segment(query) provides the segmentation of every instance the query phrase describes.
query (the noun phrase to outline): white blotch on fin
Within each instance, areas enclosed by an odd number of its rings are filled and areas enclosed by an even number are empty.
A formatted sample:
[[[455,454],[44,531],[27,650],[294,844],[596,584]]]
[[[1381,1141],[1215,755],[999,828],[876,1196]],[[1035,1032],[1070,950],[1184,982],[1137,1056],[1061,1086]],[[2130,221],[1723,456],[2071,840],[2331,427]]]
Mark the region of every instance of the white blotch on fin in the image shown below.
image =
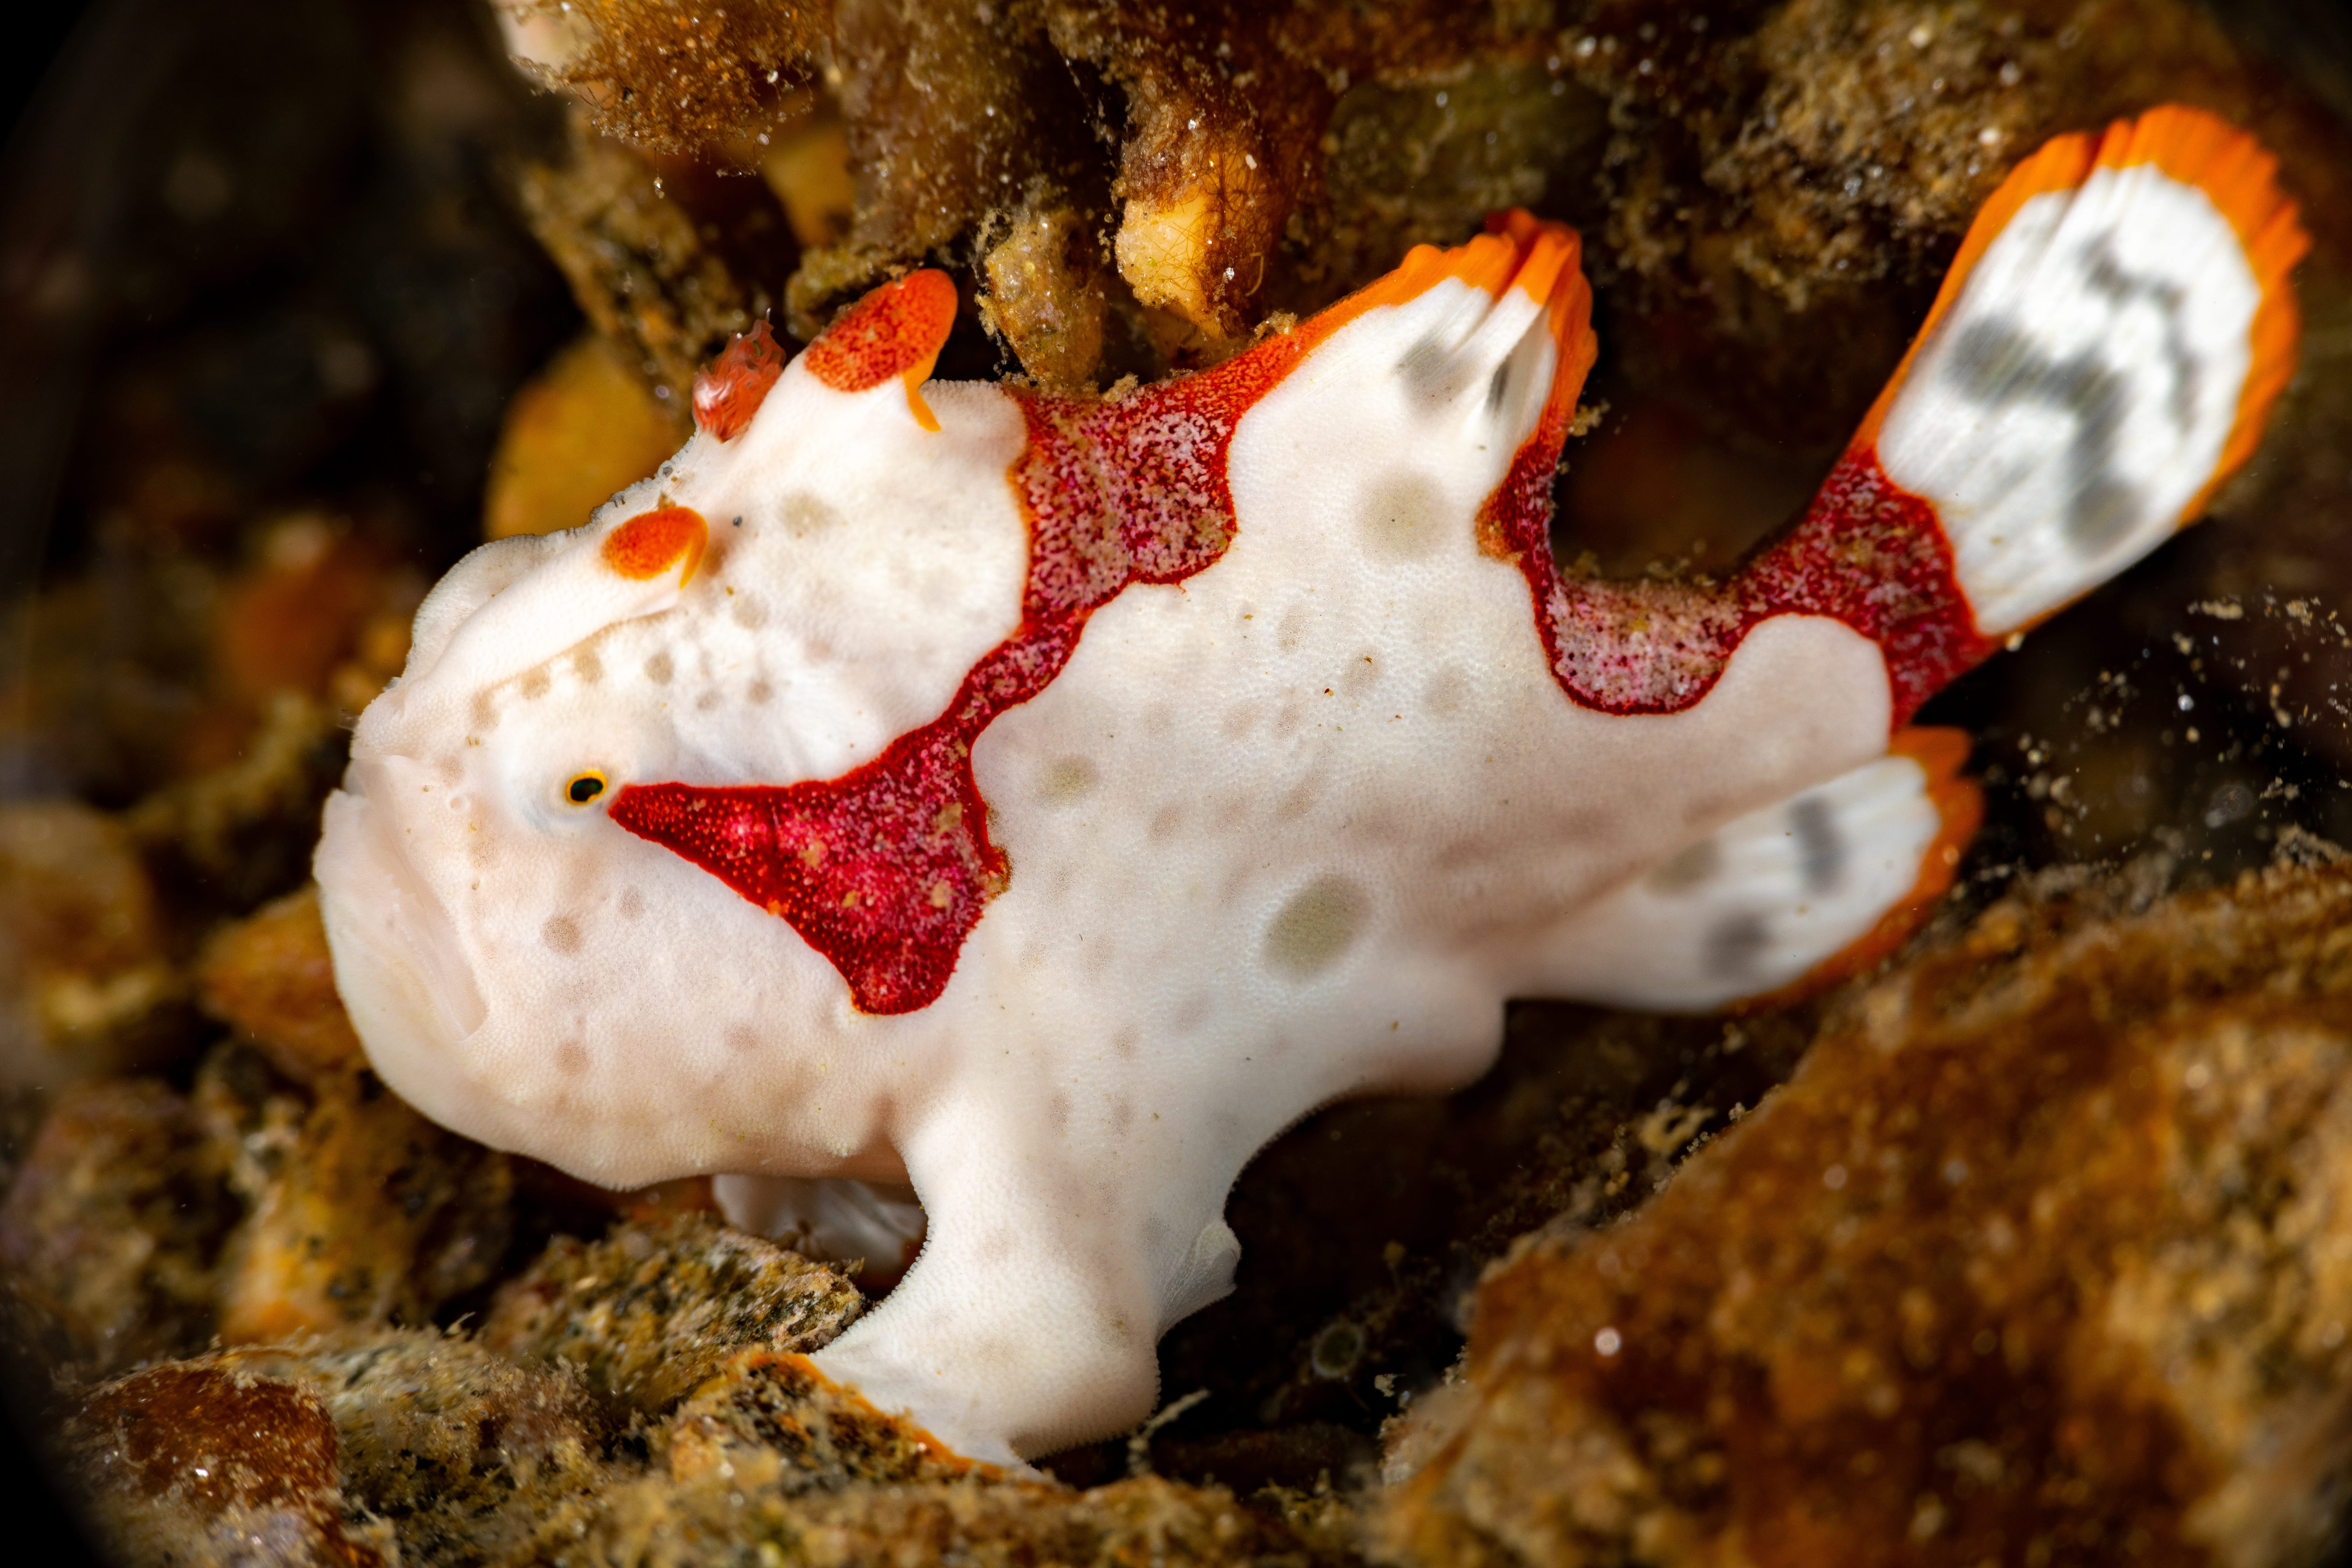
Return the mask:
[[[1569,935],[1585,976],[1573,990],[1581,998],[1619,1005],[1670,1010],[1703,1010],[1784,987],[1864,937],[1918,884],[1923,861],[1937,839],[1941,820],[1925,769],[1907,757],[1886,756],[1790,798],[1735,819],[1580,914]]]
[[[2146,163],[2095,169],[2083,185],[2029,198],[1985,251],[1888,407],[1878,442],[1881,463],[1894,482],[1936,504],[1980,632],[2000,636],[2053,610],[2132,564],[2168,537],[2220,465],[2254,359],[2251,333],[2263,289],[2234,228],[2204,191]]]
[[[847,1263],[863,1259],[867,1274],[895,1280],[912,1254],[908,1243],[919,1247],[926,1232],[926,1215],[910,1190],[844,1178],[805,1179],[751,1174],[722,1174],[712,1178],[713,1195],[726,1219],[738,1227],[777,1240],[817,1259]]]

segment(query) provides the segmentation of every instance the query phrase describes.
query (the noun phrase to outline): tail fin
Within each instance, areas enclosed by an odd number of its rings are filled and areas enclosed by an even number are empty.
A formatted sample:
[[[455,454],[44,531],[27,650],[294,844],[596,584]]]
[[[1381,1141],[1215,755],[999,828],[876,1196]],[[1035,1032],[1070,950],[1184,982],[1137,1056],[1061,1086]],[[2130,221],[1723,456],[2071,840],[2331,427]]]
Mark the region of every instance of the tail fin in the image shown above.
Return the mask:
[[[1936,508],[1979,633],[1996,637],[2041,619],[2144,556],[2197,512],[2214,488],[2250,456],[2293,369],[2300,320],[2287,275],[2309,247],[2294,205],[2275,185],[2276,161],[2251,137],[2205,111],[2169,105],[2093,135],[2059,137],[2018,166],[1977,216],[1919,338],[1865,421],[1856,448],[1874,446],[1887,478]]]

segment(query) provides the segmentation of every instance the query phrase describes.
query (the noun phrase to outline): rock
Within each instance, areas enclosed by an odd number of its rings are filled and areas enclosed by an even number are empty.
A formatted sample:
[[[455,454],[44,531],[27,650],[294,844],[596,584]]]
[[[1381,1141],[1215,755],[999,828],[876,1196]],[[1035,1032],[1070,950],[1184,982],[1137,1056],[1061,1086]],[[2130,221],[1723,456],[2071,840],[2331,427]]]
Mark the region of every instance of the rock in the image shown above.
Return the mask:
[[[405,661],[408,625],[426,586],[414,568],[398,563],[387,542],[322,513],[298,512],[275,520],[261,531],[254,560],[224,584],[215,629],[215,664],[230,695],[257,706],[279,690],[325,698],[336,671],[349,665],[362,677],[362,707]]]
[[[685,1485],[713,1475],[788,1496],[813,1490],[838,1490],[856,1483],[896,1484],[955,1479],[975,1473],[975,1467],[930,1442],[919,1430],[875,1409],[857,1394],[824,1377],[803,1355],[761,1349],[736,1352],[677,1409],[667,1427],[667,1470],[672,1479]]]
[[[208,942],[196,965],[197,997],[205,1012],[236,1028],[282,1073],[299,1081],[312,1082],[358,1065],[362,1051],[336,989],[315,886],[309,886],[267,905],[244,921],[216,932]]]
[[[251,1209],[225,1250],[219,1286],[219,1333],[231,1343],[264,1342],[349,1325],[421,1324],[446,1301],[485,1284],[504,1258],[511,1238],[513,1176],[507,1158],[446,1131],[420,1117],[362,1068],[319,1077],[311,1104],[283,1095],[224,1109],[223,1119],[251,1127],[236,1139],[235,1181]]]
[[[2275,870],[2129,914],[2126,882],[2064,900],[1998,903],[1967,933],[1846,1002],[1788,1085],[1686,1164],[1667,1191],[1622,1226],[1538,1230],[1481,1286],[1463,1378],[1420,1402],[1390,1440],[1394,1490],[1381,1510],[1391,1549],[1425,1563],[1721,1563],[1798,1549],[1807,1563],[2058,1561],[2076,1553],[2241,1564],[2310,1563],[2334,1535],[2337,1477],[2352,1465],[2352,868]]]
[[[688,433],[684,406],[657,398],[606,338],[592,334],[577,339],[510,401],[489,473],[484,502],[483,534],[488,540],[578,528],[618,491],[653,473],[683,442]]]
[[[91,1392],[59,1434],[58,1447],[84,1492],[86,1514],[113,1562],[125,1565],[265,1563],[343,1568],[382,1568],[400,1561],[383,1525],[346,1521],[338,1474],[336,1429],[317,1395],[289,1382],[249,1375],[206,1363],[175,1363],[142,1371]]]
[[[152,880],[119,820],[76,801],[56,800],[0,804],[0,1084],[43,1087],[160,1065],[192,1043],[185,981],[165,951],[166,930]]]
[[[692,163],[657,163],[625,144],[598,137],[576,113],[562,161],[534,163],[523,174],[519,195],[533,232],[563,274],[588,321],[670,407],[678,408],[677,427],[683,439],[692,376],[732,339],[769,314],[782,291],[770,277],[795,256],[783,214],[760,180],[722,180]]]
[[[567,1364],[580,1370],[591,1390],[621,1410],[664,1415],[740,1351],[754,1348],[782,1353],[809,1352],[830,1342],[863,1311],[863,1299],[844,1276],[758,1237],[734,1230],[709,1214],[692,1213],[656,1221],[625,1221],[597,1243],[559,1237],[526,1272],[499,1289],[481,1326],[482,1343],[513,1357]]]
[[[147,1358],[175,1353],[200,1343],[212,1329],[215,1259],[236,1214],[230,1196],[207,1158],[202,1130],[184,1100],[160,1080],[131,1079],[75,1086],[57,1097],[0,1206],[0,1284],[55,1329],[71,1367],[99,1376]]]
[[[461,1337],[425,1329],[343,1331],[289,1346],[229,1351],[186,1365],[217,1366],[237,1376],[283,1379],[317,1396],[334,1425],[344,1495],[392,1526],[404,1563],[482,1563],[520,1543],[540,1515],[572,1504],[611,1479],[602,1454],[610,1433],[577,1381],[562,1367],[520,1365]]]
[[[185,906],[240,913],[299,886],[306,878],[322,802],[340,778],[347,755],[347,737],[335,707],[289,689],[271,692],[229,759],[155,790],[127,811],[122,820],[132,840]]]

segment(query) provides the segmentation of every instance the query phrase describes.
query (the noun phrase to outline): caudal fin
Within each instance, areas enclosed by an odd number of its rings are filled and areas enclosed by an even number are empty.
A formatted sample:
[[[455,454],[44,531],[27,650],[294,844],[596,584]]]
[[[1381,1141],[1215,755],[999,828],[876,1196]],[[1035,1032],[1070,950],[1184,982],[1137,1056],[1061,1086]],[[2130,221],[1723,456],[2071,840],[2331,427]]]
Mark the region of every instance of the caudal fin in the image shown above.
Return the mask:
[[[2018,166],[1977,216],[1920,336],[1856,437],[1895,484],[1935,507],[1979,633],[1996,637],[2041,619],[2145,555],[2198,512],[2214,487],[2248,458],[2293,370],[2300,321],[2288,274],[2309,247],[2294,205],[2275,185],[2276,161],[2250,136],[2204,110],[2168,105],[2094,135],[2059,137]]]

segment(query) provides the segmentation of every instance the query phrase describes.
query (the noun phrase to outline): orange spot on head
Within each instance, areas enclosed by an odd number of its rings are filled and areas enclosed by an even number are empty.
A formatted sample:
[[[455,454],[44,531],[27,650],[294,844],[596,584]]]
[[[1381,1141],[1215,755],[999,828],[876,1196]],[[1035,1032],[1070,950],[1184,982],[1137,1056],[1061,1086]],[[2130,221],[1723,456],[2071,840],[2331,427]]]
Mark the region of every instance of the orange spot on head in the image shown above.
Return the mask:
[[[681,585],[694,575],[708,542],[708,526],[700,514],[686,507],[669,506],[635,515],[610,531],[600,549],[604,563],[620,576],[638,581],[650,579],[682,563]]]
[[[941,271],[923,269],[871,291],[816,339],[803,356],[803,363],[825,386],[852,395],[869,390],[895,378],[904,383],[911,411],[927,430],[940,427],[917,390],[929,377],[953,323],[958,301],[954,286]]]

